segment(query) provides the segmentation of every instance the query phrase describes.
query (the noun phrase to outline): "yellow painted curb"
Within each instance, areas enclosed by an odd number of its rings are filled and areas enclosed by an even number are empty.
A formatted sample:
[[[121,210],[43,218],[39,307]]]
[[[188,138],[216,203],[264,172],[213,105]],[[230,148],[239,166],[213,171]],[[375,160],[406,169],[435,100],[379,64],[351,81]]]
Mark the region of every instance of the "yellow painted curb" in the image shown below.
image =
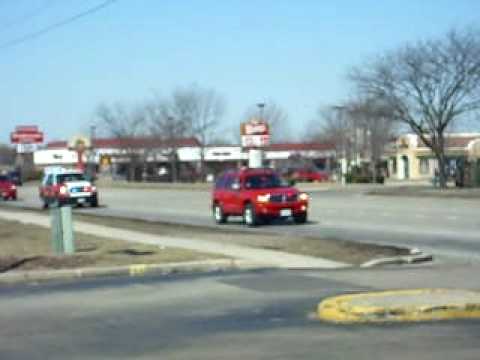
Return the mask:
[[[317,314],[318,318],[329,322],[340,323],[393,322],[409,322],[443,320],[451,319],[480,318],[480,293],[471,291],[444,289],[414,289],[412,290],[406,290],[373,292],[345,295],[328,298],[319,303],[317,307]],[[445,296],[460,291],[467,299],[469,296],[479,298],[478,302],[460,301],[449,303],[439,303],[435,301],[415,304],[402,303],[402,298],[420,296]],[[386,306],[378,305],[378,299],[395,296],[399,299],[398,304]],[[367,304],[370,299],[372,305],[355,305],[354,302],[360,300]]]
[[[147,270],[149,266],[145,264],[133,264],[135,265],[130,265],[128,269],[129,269],[129,273],[131,277],[132,276],[144,275]]]

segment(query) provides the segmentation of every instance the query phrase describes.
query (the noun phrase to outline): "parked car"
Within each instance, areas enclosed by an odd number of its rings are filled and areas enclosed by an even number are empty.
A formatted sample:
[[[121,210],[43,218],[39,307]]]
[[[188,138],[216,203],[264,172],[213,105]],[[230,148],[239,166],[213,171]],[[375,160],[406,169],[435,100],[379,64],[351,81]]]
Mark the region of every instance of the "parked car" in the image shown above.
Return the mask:
[[[301,182],[322,182],[327,181],[331,178],[328,172],[310,168],[302,168],[294,170],[291,174],[290,178],[296,181]]]
[[[88,204],[93,207],[98,207],[98,195],[97,188],[86,178],[82,171],[59,168],[55,168],[51,169],[47,168],[44,175],[39,191],[39,195],[45,209],[53,204],[59,206],[68,205],[79,205]]]
[[[229,216],[242,216],[245,223],[249,226],[255,226],[263,222],[276,218],[292,218],[298,225],[307,222],[308,206],[308,194],[299,192],[296,188],[289,186],[273,169],[242,169],[225,172],[217,178],[212,195],[212,210],[215,221],[220,224],[226,222]]]
[[[8,172],[8,176],[13,183],[18,186],[22,186],[22,179],[20,171],[16,170],[15,170]]]
[[[0,175],[0,193],[3,200],[16,200],[17,198],[17,186],[13,183],[9,177],[4,175]]]

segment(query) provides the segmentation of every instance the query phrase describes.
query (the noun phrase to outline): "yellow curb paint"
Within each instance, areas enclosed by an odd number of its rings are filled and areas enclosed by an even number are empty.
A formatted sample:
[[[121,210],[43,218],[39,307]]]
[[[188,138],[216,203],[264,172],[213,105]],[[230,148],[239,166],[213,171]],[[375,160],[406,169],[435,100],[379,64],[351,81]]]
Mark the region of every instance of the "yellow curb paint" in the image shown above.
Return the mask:
[[[470,318],[480,318],[480,303],[451,304],[433,305],[394,305],[386,307],[376,306],[366,306],[352,305],[351,302],[358,299],[366,300],[390,296],[410,296],[427,294],[434,295],[448,294],[451,290],[445,289],[416,289],[414,290],[406,290],[375,292],[337,296],[325,299],[317,305],[317,317],[322,320],[337,323],[395,322],[412,322]],[[470,293],[478,295],[478,293],[465,291],[465,293]]]
[[[129,268],[129,272],[130,276],[136,276],[143,275],[147,270],[147,265],[145,264],[137,264],[133,265],[130,265]]]

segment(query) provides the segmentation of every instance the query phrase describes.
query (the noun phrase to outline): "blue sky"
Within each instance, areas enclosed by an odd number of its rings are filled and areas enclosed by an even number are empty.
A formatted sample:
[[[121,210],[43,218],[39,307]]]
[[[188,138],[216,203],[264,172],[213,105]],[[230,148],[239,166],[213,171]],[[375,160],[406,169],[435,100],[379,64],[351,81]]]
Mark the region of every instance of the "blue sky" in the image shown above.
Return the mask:
[[[10,131],[18,124],[38,124],[49,140],[69,137],[76,133],[85,132],[93,121],[94,108],[101,102],[121,101],[132,104],[156,93],[167,95],[176,87],[193,84],[214,89],[226,97],[227,111],[223,126],[225,133],[230,134],[240,121],[247,107],[265,99],[272,99],[287,110],[294,132],[301,134],[304,125],[314,118],[318,107],[342,101],[350,93],[345,76],[349,68],[382,51],[394,48],[406,42],[443,34],[453,26],[461,27],[478,23],[480,19],[480,0],[383,0],[338,0],[334,1],[310,0],[230,0],[119,0],[103,10],[81,20],[15,47],[0,50],[0,142],[7,142]],[[101,3],[101,0],[0,0],[0,45]]]

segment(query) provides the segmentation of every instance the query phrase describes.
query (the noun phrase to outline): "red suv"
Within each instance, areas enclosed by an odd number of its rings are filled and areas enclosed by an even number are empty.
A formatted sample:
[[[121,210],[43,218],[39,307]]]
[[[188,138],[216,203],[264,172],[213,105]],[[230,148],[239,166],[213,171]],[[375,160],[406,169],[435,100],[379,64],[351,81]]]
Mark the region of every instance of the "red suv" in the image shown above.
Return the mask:
[[[8,176],[0,175],[0,191],[1,197],[5,200],[11,199],[16,201],[17,197],[17,189],[16,185],[12,182]]]
[[[225,172],[216,181],[212,199],[212,207],[214,219],[218,223],[226,223],[228,216],[243,216],[244,222],[250,226],[258,225],[264,220],[269,220],[275,218],[293,218],[295,223],[302,224],[307,221],[308,197],[307,193],[300,193],[297,189],[286,184],[277,173],[270,169],[245,169]]]

